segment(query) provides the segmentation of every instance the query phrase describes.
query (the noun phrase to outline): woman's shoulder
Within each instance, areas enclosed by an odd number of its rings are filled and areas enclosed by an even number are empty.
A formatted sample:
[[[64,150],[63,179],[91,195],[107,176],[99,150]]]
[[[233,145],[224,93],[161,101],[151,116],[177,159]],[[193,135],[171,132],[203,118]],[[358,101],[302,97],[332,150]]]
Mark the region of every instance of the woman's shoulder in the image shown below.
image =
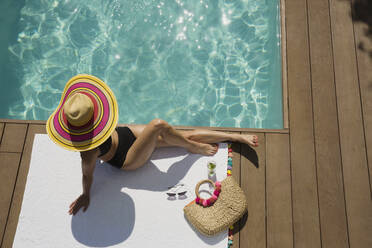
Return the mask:
[[[90,150],[85,151],[81,151],[80,154],[81,158],[85,160],[96,159],[97,159],[100,152],[100,151],[98,147],[97,147],[95,148],[94,148]]]

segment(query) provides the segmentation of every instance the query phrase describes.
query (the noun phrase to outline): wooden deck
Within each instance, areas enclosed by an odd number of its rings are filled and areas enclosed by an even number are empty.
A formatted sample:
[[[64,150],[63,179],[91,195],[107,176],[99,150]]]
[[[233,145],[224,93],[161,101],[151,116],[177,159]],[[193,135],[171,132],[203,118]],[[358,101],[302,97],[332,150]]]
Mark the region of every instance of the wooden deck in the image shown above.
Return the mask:
[[[260,140],[260,145],[256,150],[244,145],[234,144],[233,175],[240,183],[248,198],[248,214],[235,228],[234,247],[273,248],[309,247],[362,248],[372,248],[372,195],[371,191],[372,157],[372,72],[372,41],[366,30],[372,31],[372,23],[368,16],[371,12],[371,0],[285,0],[285,61],[284,76],[287,80],[287,90],[283,95],[288,97],[288,129],[276,131],[268,130],[228,130],[235,132],[245,132],[256,133]],[[1,248],[11,248],[15,233],[26,181],[34,133],[45,133],[44,123],[36,121],[18,121],[0,120],[0,222]],[[350,13],[353,8],[353,21]]]

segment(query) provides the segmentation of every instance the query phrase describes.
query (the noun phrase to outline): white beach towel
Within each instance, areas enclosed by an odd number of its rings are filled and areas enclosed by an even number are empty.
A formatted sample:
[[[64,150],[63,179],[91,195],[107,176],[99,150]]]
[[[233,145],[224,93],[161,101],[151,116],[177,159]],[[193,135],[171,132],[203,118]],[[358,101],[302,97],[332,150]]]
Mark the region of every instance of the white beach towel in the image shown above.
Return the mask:
[[[81,210],[74,216],[68,215],[68,206],[82,193],[81,165],[79,153],[70,152],[58,147],[49,140],[48,136],[39,134],[35,136],[28,177],[18,224],[13,246],[17,248],[65,247],[128,247],[133,248],[156,247],[210,247],[227,248],[227,231],[213,237],[202,236],[189,225],[183,214],[183,207],[195,198],[194,188],[197,182],[208,177],[207,161],[212,159],[217,162],[216,175],[218,180],[222,180],[226,177],[227,157],[227,144],[220,144],[217,154],[212,157],[203,156],[187,153],[183,148],[162,148],[156,150],[147,164],[135,171],[128,172],[119,170],[107,164],[97,162],[91,193],[91,201],[88,209],[84,214]],[[187,190],[186,196],[169,197],[166,193],[169,186],[173,186],[182,182]]]

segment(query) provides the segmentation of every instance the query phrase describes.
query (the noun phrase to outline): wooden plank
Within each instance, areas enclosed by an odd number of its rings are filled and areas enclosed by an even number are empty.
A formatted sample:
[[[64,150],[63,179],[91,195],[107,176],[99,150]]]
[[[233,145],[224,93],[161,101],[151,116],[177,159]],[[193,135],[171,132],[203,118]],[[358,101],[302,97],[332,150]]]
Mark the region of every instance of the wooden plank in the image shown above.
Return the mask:
[[[241,160],[240,156],[241,148],[241,144],[237,143],[233,143],[232,146],[233,152],[233,156],[232,161],[233,159],[233,164],[232,175],[234,178],[239,184],[240,186],[240,176]],[[240,246],[240,232],[237,232],[240,230],[241,226],[240,220],[239,222],[235,223],[233,231],[233,245],[231,246],[232,248],[247,247],[243,245]]]
[[[294,241],[294,247],[321,247],[318,202],[315,159],[314,143],[311,90],[309,52],[307,13],[306,0],[286,0],[287,41],[288,90],[289,98],[289,111],[291,134],[290,132],[291,156],[292,186]]]
[[[30,125],[29,128],[26,139],[26,141],[21,161],[19,170],[12,202],[3,240],[1,248],[5,248],[12,247],[13,242],[18,222],[18,219],[21,208],[27,177],[30,162],[33,143],[35,133],[45,133],[45,125]]]
[[[340,139],[346,203],[348,222],[350,248],[363,248],[372,247],[372,204],[370,190],[364,133],[359,89],[354,39],[353,26],[350,17],[350,1],[330,0],[330,7],[334,61],[336,87],[339,122]]]
[[[240,239],[241,247],[245,247],[266,248],[266,214],[265,210],[266,206],[265,183],[265,170],[266,166],[265,157],[265,134],[257,134],[259,141],[259,147],[253,149],[246,145],[242,145],[241,149],[241,186],[246,194],[248,203],[248,217],[247,221],[240,231]]]
[[[3,237],[5,227],[7,218],[8,218],[9,210],[11,204],[14,187],[16,180],[21,154],[17,153],[0,153],[0,164],[1,162],[0,171],[0,232],[1,236],[0,243],[1,244]]]
[[[8,119],[0,118],[0,122],[7,123],[24,124],[36,124],[45,125],[46,123],[46,121],[44,120],[28,120],[12,119]]]
[[[285,134],[266,134],[266,175],[267,223],[267,247],[278,248],[289,248],[293,247],[292,209],[291,188],[291,173],[289,147],[289,135]]]
[[[2,140],[0,147],[0,152],[22,152],[24,142],[27,129],[27,124],[7,124],[9,123],[5,124],[4,132]]]
[[[346,210],[343,186],[341,158],[340,150],[338,126],[338,120],[334,80],[332,43],[330,26],[329,7],[328,0],[314,0],[308,2],[309,34],[310,47],[312,91],[315,144],[318,185],[319,207],[321,229],[322,246],[327,247],[331,247],[344,248],[348,247],[348,239]]]
[[[361,94],[362,110],[364,125],[364,131],[366,142],[367,159],[369,167],[370,185],[372,181],[372,112],[371,114],[372,106],[372,75],[371,71],[372,65],[372,39],[367,36],[366,30],[372,29],[366,22],[372,13],[367,12],[371,10],[372,5],[370,1],[357,1],[353,0],[353,5],[355,6],[353,11],[354,15],[353,19],[359,20],[359,22],[354,22],[354,30],[357,49],[356,48],[357,58],[357,65],[359,77],[360,92]],[[371,25],[371,20],[368,24]],[[360,22],[362,20],[365,22]]]

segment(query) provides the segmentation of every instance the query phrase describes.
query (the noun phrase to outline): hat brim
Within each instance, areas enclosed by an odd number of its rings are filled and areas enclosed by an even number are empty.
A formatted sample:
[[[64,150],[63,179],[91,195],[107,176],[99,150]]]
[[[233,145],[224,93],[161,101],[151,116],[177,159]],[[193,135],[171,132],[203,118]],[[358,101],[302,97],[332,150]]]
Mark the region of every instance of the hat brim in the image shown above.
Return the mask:
[[[49,118],[46,125],[47,132],[51,140],[57,144],[68,150],[77,151],[85,151],[93,149],[97,147],[107,140],[115,129],[118,122],[118,106],[115,96],[109,87],[100,79],[90,75],[82,74],[73,77],[67,82],[58,107]],[[75,127],[69,124],[66,119],[63,110],[64,104],[69,97],[70,96],[77,93],[86,94],[92,101],[94,105],[94,113],[91,121],[82,127]]]

